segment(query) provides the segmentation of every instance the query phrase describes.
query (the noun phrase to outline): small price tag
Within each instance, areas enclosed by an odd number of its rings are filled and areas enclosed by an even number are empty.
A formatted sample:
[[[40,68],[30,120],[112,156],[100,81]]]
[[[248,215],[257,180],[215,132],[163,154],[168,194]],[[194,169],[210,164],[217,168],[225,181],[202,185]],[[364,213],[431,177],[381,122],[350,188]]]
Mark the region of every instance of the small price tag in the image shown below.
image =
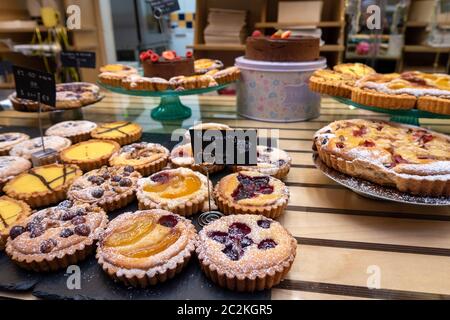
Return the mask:
[[[64,67],[70,67],[87,68],[96,69],[96,52],[70,51],[61,51],[61,62]]]
[[[55,107],[56,103],[56,87],[54,75],[50,73],[25,68],[16,66],[13,66],[13,72],[15,80],[17,96],[19,98],[35,101],[47,105]]]
[[[176,11],[180,10],[180,8],[178,0],[148,0],[148,1],[153,9],[154,10],[159,9],[160,13],[164,15]]]
[[[239,129],[233,130],[194,130],[190,130],[192,148],[194,159],[196,164],[207,163],[223,165],[257,165],[257,131],[252,129],[248,130],[243,130]]]

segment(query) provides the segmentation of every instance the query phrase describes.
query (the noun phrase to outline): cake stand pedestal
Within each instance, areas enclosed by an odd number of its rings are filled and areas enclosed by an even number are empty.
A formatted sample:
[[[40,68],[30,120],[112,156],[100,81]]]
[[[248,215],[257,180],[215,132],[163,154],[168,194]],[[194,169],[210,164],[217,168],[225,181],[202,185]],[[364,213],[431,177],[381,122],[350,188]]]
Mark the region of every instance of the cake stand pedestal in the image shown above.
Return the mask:
[[[119,87],[115,87],[103,84],[98,81],[98,84],[109,91],[125,95],[147,97],[159,97],[160,101],[159,105],[151,111],[151,117],[156,120],[162,121],[171,120],[182,120],[191,117],[192,113],[191,109],[180,102],[180,96],[194,95],[221,90],[232,83],[227,83],[222,85],[211,87],[198,89],[184,90],[149,91],[143,90],[129,90]]]

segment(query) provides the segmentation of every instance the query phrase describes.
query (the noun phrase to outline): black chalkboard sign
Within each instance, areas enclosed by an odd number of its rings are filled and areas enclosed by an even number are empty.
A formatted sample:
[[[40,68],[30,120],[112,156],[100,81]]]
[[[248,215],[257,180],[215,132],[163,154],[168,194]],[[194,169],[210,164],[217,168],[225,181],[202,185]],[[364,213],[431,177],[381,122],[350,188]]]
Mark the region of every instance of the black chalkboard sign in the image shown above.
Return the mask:
[[[191,129],[190,132],[193,155],[196,164],[207,163],[212,163],[222,165],[257,165],[257,131],[252,129],[246,130],[239,129],[233,130],[195,130]]]
[[[19,98],[35,101],[47,105],[55,107],[56,103],[56,87],[54,75],[50,73],[30,69],[17,66],[13,66],[13,72],[15,80],[17,96]]]
[[[160,14],[168,14],[172,12],[177,11],[180,9],[179,5],[178,0],[147,0],[150,4],[154,11],[158,10]]]
[[[61,51],[61,62],[64,67],[90,68],[95,69],[96,67],[96,52],[70,51]]]

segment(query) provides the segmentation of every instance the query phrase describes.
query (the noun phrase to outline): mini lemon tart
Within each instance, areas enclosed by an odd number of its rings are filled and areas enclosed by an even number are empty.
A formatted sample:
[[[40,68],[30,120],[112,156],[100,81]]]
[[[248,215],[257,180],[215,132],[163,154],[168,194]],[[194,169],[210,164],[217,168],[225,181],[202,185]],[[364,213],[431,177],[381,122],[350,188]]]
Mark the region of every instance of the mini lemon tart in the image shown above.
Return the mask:
[[[22,133],[15,132],[12,132],[8,133],[1,133],[0,136],[0,156],[4,156],[9,154],[10,150],[16,145],[20,143],[30,139],[31,138],[27,135]]]
[[[31,214],[31,210],[29,206],[25,202],[17,200],[11,198],[3,195],[0,199],[0,251],[4,250],[7,238],[8,238],[10,230],[12,226],[18,223],[27,217]]]
[[[103,233],[99,242],[96,256],[104,271],[115,280],[123,283],[127,286],[138,287],[142,288],[162,282],[172,278],[184,268],[195,250],[197,235],[194,225],[187,219],[164,210],[151,210],[147,211],[130,212],[121,215],[110,222],[107,229]]]
[[[32,208],[42,207],[57,203],[66,198],[66,193],[73,181],[82,174],[81,170],[75,165],[50,164],[45,166],[34,168],[25,173],[19,175],[8,182],[4,188],[4,192],[9,196],[15,199],[26,201]]]
[[[186,168],[177,168],[179,169],[165,170],[155,174],[147,178],[143,178],[138,181],[137,197],[139,202],[139,209],[164,209],[185,216],[190,216],[199,212],[203,209],[205,203],[208,199],[207,178],[202,174]],[[211,189],[212,187],[211,182],[209,182]]]
[[[133,143],[141,139],[142,133],[142,127],[137,124],[129,122],[121,121],[120,122],[116,122],[99,125],[96,129],[92,131],[91,135],[94,139],[109,140],[115,141],[121,145],[121,146]]]
[[[196,164],[194,159],[192,150],[191,143],[186,144],[177,146],[171,151],[170,157],[170,161],[173,167],[178,168],[187,168],[206,174],[207,172],[214,173],[223,170],[226,166],[222,165],[208,163]]]
[[[288,203],[289,197],[289,191],[283,182],[273,177],[254,171],[244,171],[229,175],[220,180],[216,186],[214,192],[214,197],[221,212],[225,214],[260,214],[272,218],[277,218],[282,214]]]
[[[110,158],[109,162],[111,166],[131,166],[143,176],[148,176],[162,170],[167,164],[169,157],[169,150],[159,144],[141,142],[122,147],[120,151],[116,153]]]
[[[135,193],[137,182],[141,175],[130,166],[124,167],[103,167],[97,170],[93,170],[85,174],[74,182],[68,192],[68,198],[77,202],[95,204],[103,208],[105,211],[110,212],[124,207],[135,200]]]
[[[249,292],[268,289],[280,283],[289,271],[295,259],[297,247],[297,240],[279,223],[260,215],[232,215],[223,217],[209,224],[200,231],[196,252],[202,269],[206,276],[219,286],[232,290]]]
[[[95,245],[106,225],[108,220],[104,211],[98,207],[87,204],[77,204],[66,200],[54,207],[45,209],[35,213],[11,228],[6,247],[6,253],[16,264],[25,269],[40,272],[54,271],[66,268],[70,265],[74,265],[83,260],[95,250]]]
[[[108,161],[111,156],[120,149],[120,145],[114,141],[100,140],[90,140],[76,144],[60,153],[61,160],[65,163],[76,164],[85,172],[100,168],[101,167],[108,164]]]

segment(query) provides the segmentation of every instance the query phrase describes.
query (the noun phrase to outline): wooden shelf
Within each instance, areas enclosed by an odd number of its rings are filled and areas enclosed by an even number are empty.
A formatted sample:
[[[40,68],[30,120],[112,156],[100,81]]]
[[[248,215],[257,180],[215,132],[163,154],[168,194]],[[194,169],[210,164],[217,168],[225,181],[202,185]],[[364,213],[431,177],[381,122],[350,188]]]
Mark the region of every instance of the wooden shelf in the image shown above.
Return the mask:
[[[34,33],[36,29],[37,28],[0,28],[0,33]],[[87,27],[89,28],[76,29],[72,30],[68,30],[68,32],[91,32],[96,31],[96,28],[92,27]],[[38,28],[40,32],[47,32],[51,29],[42,26],[38,27]]]
[[[313,26],[325,28],[330,27],[341,27],[345,24],[344,23],[340,21],[322,21],[313,23],[297,22],[259,22],[255,24],[255,28],[266,29],[264,28],[269,28],[280,29],[288,27],[309,26]]]
[[[191,49],[202,51],[245,51],[245,45],[232,45],[210,44],[196,44],[194,45],[188,45],[187,47]],[[320,48],[321,53],[322,52],[342,52],[345,50],[345,46],[341,45],[325,45]]]
[[[404,48],[404,52],[417,53],[446,53],[450,52],[450,48],[440,48],[423,45],[405,45]]]
[[[15,84],[13,83],[0,83],[0,89],[13,89],[15,88]]]

